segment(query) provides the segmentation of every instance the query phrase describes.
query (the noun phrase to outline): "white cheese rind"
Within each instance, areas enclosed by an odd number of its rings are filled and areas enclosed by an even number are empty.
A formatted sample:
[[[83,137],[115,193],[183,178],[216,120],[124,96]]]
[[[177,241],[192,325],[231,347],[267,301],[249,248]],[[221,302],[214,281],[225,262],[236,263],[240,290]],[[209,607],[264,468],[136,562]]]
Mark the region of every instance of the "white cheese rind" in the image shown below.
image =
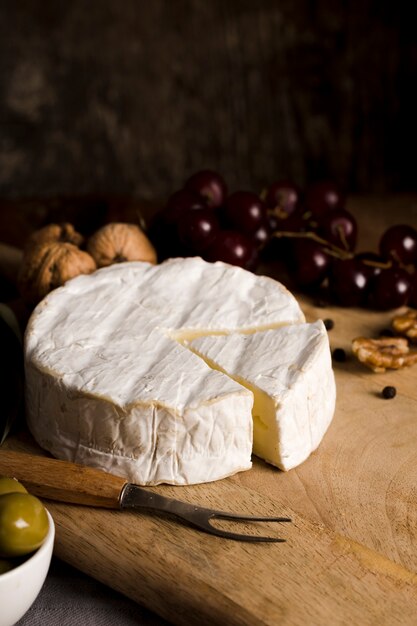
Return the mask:
[[[322,321],[311,324],[299,324],[249,335],[233,334],[226,336],[206,337],[193,340],[189,346],[200,356],[255,392],[254,421],[254,453],[282,470],[288,470],[302,463],[320,443],[333,417],[336,397],[336,390],[327,332]],[[256,402],[262,404],[260,413]]]
[[[198,258],[171,260],[156,266],[145,263],[125,263],[100,270],[91,275],[78,277],[48,295],[36,308],[27,327],[25,342],[27,418],[30,429],[40,445],[58,457],[93,465],[123,476],[138,484],[189,484],[215,480],[251,467],[252,427],[251,411],[253,395],[226,376],[210,369],[203,361],[173,339],[215,332],[252,331],[258,328],[303,322],[304,317],[294,297],[278,282],[223,263],[209,264]]]
[[[65,377],[40,370],[32,365],[27,365],[27,407],[40,407],[39,412],[31,410],[30,427],[39,444],[57,457],[92,466],[126,477],[138,484],[156,485],[160,483],[187,484],[216,480],[251,467],[252,437],[251,409],[253,402],[252,394],[224,376],[217,377],[208,367],[205,373],[197,356],[193,371],[202,375],[198,383],[217,390],[211,394],[208,390],[204,401],[189,403],[186,407],[145,399],[129,405],[120,405],[108,398],[89,392],[81,387],[67,385]]]

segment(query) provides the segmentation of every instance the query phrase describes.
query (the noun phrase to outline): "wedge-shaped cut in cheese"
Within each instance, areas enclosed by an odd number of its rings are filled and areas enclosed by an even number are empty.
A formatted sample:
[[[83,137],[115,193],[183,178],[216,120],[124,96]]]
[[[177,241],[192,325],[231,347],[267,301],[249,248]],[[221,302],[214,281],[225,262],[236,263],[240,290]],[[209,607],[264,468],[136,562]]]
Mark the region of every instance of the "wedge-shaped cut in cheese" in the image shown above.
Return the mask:
[[[311,324],[300,324],[247,335],[237,334],[196,339],[189,346],[212,367],[227,374],[254,393],[253,419],[254,423],[254,439],[253,450],[256,455],[283,470],[288,470],[302,463],[320,443],[333,417],[336,393],[327,333],[322,321]]]
[[[303,323],[304,317],[296,299],[278,282],[223,263],[209,264],[198,258],[171,260],[156,266],[145,263],[124,263],[99,270],[91,275],[78,277],[50,293],[36,308],[28,324],[25,339],[26,393],[27,420],[35,439],[55,456],[102,468],[141,484],[189,484],[216,480],[251,467],[253,394],[224,374],[213,370],[200,358],[181,344],[182,340],[214,333],[254,332],[258,329]]]
[[[79,342],[50,354],[47,371],[28,363],[27,399],[31,416],[31,427],[40,444],[58,457],[99,467],[114,473],[128,476],[131,481],[145,484],[203,482],[218,479],[251,467],[252,427],[250,417],[253,400],[252,394],[229,378],[210,369],[202,360],[180,345],[164,337],[151,335],[147,341],[118,342],[115,338],[110,344],[97,346]]]

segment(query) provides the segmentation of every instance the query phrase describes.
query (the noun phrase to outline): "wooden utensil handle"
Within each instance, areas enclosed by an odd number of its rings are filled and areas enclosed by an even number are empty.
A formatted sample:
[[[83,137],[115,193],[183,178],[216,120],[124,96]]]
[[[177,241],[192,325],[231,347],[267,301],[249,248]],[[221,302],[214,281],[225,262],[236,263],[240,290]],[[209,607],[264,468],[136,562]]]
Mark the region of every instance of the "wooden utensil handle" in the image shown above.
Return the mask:
[[[6,450],[0,450],[0,475],[16,478],[33,494],[43,498],[72,503],[110,508],[119,508],[119,498],[122,490],[127,481],[123,478],[115,476],[99,470],[73,463],[40,456]]]

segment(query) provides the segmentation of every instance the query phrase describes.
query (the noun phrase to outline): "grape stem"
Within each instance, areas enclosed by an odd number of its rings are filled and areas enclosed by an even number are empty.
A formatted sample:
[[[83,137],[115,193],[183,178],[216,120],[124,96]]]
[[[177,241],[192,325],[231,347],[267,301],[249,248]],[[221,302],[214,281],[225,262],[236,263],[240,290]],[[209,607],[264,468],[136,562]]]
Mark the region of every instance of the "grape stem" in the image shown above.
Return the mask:
[[[293,238],[303,238],[310,239],[324,246],[325,246],[325,252],[333,256],[344,260],[353,258],[354,254],[343,249],[329,242],[321,237],[315,233],[310,231],[304,232],[276,231],[273,234],[274,237],[280,238],[284,237]]]
[[[392,261],[385,261],[387,262],[379,261],[375,261],[368,259],[362,259],[362,263],[371,267],[381,268],[382,269],[388,269],[392,267]]]
[[[345,250],[348,250],[349,247],[347,242],[344,230],[342,226],[339,226],[337,229],[339,237],[343,245]]]
[[[303,238],[310,239],[324,246],[324,251],[328,254],[342,260],[346,260],[354,258],[355,254],[346,250],[344,250],[324,239],[312,231],[303,232],[281,231],[275,231],[272,235],[277,238],[281,238],[285,237],[292,238]],[[371,267],[375,267],[383,269],[390,269],[393,265],[392,261],[376,261],[369,259],[362,259],[362,263]],[[407,267],[400,265],[410,273],[411,273]]]

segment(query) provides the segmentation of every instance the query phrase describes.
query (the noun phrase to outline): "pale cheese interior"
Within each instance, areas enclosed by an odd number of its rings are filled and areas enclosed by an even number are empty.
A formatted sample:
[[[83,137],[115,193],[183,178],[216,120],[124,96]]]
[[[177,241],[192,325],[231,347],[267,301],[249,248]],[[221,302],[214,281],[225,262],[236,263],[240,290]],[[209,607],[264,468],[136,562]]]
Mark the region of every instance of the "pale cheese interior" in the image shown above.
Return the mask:
[[[208,366],[222,373],[250,391],[254,399],[252,415],[253,427],[253,453],[283,470],[297,466],[317,448],[329,425],[334,412],[336,391],[327,334],[323,322],[318,320],[310,324],[286,324],[280,329],[276,328],[244,335],[240,332],[230,333],[221,337],[209,335],[193,341],[189,347],[194,353],[204,359]]]
[[[255,326],[244,328],[223,330],[201,329],[184,329],[166,332],[168,337],[178,342],[184,346],[190,349],[189,343],[196,339],[212,336],[226,336],[237,332],[243,335],[249,335],[268,330],[273,330],[290,325],[289,321],[281,323]],[[304,319],[301,319],[297,321],[291,322],[291,324],[303,323]],[[210,365],[211,368],[217,371],[221,371],[215,365]],[[191,349],[198,356],[207,362],[203,356]]]
[[[220,367],[207,357],[190,348],[194,353],[205,361],[209,367],[228,376],[247,389],[253,394],[254,401],[252,410],[253,426],[253,453],[257,456],[276,465],[276,460],[279,455],[279,435],[275,417],[277,409],[277,405],[268,394],[258,388],[254,385],[239,376],[233,376]],[[250,332],[254,333],[257,331],[253,330]]]

